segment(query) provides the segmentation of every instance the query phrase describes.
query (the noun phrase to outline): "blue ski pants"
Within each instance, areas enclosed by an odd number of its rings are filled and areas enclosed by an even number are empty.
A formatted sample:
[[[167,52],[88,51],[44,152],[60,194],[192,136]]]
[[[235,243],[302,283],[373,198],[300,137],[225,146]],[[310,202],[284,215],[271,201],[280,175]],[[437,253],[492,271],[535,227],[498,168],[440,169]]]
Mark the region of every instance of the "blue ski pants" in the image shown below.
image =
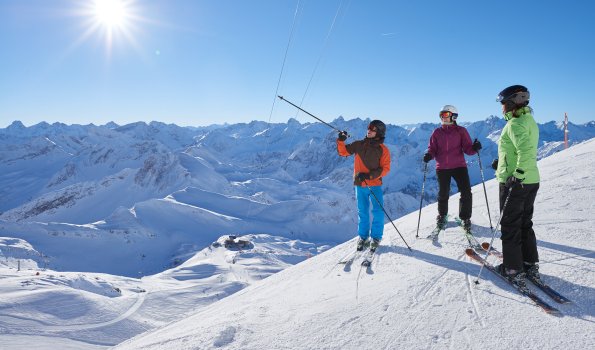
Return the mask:
[[[370,237],[381,240],[383,235],[384,221],[384,216],[382,207],[383,203],[383,195],[381,186],[375,186],[367,187],[355,186],[355,190],[358,210],[358,235],[363,239]],[[372,218],[371,231],[370,229],[370,201],[372,205]],[[374,195],[369,192],[372,191]],[[376,199],[374,197],[375,194]]]

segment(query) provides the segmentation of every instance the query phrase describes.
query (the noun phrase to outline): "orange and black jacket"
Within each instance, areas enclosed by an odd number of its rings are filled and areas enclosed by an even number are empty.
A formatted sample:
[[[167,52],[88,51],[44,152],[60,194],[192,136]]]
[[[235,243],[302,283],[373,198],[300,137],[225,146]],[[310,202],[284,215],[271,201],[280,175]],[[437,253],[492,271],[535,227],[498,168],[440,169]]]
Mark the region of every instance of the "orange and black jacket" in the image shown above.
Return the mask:
[[[337,150],[339,155],[346,157],[355,154],[354,165],[354,184],[357,186],[378,186],[382,185],[382,178],[389,173],[391,160],[389,150],[380,140],[366,138],[346,145],[342,140],[337,140]],[[360,182],[356,176],[359,173],[369,173],[371,178],[364,183]]]

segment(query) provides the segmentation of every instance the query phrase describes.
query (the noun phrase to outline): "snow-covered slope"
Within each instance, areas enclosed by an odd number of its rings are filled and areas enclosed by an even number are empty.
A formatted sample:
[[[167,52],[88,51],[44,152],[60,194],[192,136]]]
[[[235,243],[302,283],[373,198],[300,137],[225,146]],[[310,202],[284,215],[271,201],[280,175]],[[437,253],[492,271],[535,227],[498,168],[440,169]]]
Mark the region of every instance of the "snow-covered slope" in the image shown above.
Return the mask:
[[[139,279],[96,273],[60,272],[42,269],[45,258],[23,240],[0,237],[0,349],[98,349],[117,344],[147,330],[162,326],[191,314],[254,283],[325,250],[329,246],[319,246],[306,242],[261,234],[238,237],[234,242],[241,240],[250,242],[246,247],[224,246],[228,236],[222,237],[207,248],[197,252],[198,247],[187,247],[173,258],[183,263],[175,268]]]
[[[425,239],[413,239],[418,218],[415,211],[394,223],[412,246],[413,252],[408,251],[391,225],[385,225],[385,238],[371,269],[361,269],[357,264],[346,270],[336,262],[355,248],[353,240],[272,276],[205,308],[184,319],[120,344],[116,349],[467,349],[588,349],[595,344],[593,325],[595,321],[595,244],[593,238],[595,232],[595,140],[590,140],[538,162],[542,177],[534,219],[544,279],[553,287],[574,301],[574,304],[558,305],[563,317],[554,317],[543,312],[525,297],[484,270],[479,286],[474,284],[480,265],[468,260],[463,252],[466,245],[460,228],[451,223],[436,245]],[[473,228],[480,240],[490,240],[490,226],[482,190],[480,185],[473,188],[474,202]],[[436,206],[430,205],[422,211],[421,237],[432,229]],[[497,183],[490,181],[486,184],[494,226],[497,220]],[[450,199],[451,212],[456,211],[458,195]]]

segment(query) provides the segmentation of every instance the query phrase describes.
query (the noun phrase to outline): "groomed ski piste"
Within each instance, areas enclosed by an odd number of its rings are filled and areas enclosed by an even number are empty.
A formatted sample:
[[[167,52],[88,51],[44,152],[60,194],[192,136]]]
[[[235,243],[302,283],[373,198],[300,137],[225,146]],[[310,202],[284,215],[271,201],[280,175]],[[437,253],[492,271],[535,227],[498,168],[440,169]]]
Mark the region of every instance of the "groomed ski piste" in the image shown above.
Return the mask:
[[[120,342],[114,349],[510,349],[589,349],[595,344],[595,178],[595,138],[539,161],[541,180],[534,219],[543,278],[553,288],[574,302],[569,304],[557,304],[532,285],[535,292],[560,310],[561,316],[549,315],[485,268],[477,286],[475,282],[481,266],[466,256],[467,240],[452,218],[457,215],[459,194],[452,196],[449,205],[451,220],[436,242],[425,239],[435,226],[436,203],[423,208],[419,238],[415,240],[418,212],[413,212],[393,222],[414,250],[409,252],[390,223],[385,224],[385,236],[370,267],[361,267],[361,257],[348,267],[337,263],[355,249],[355,238],[293,266],[301,258],[298,251],[288,254],[288,262],[266,257],[270,247],[257,256],[244,255],[238,268],[229,251],[203,251],[175,269],[140,279],[107,275],[44,271],[37,277],[34,270],[17,272],[0,266],[0,342],[2,349],[103,349]],[[473,230],[479,241],[490,241],[491,234],[483,188],[481,183],[473,188]],[[494,227],[498,218],[497,183],[491,179],[485,183]],[[273,239],[264,236],[262,244],[270,244]],[[498,235],[493,246],[502,249]],[[262,274],[283,270],[264,279]],[[119,287],[121,295],[114,295],[114,285]],[[295,243],[285,242],[288,251]]]

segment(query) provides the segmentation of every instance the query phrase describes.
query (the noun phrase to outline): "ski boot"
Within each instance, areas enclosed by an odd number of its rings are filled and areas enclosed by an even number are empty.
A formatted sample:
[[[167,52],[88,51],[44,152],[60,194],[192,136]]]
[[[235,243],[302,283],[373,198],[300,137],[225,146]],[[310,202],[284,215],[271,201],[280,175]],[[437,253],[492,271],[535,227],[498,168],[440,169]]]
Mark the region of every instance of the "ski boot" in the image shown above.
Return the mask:
[[[359,251],[363,251],[365,247],[367,247],[370,243],[368,239],[364,239],[360,237],[357,242],[356,250]]]
[[[436,225],[437,229],[442,230],[446,227],[447,221],[447,215],[438,215],[436,219]]]
[[[471,223],[470,219],[464,219],[463,221],[462,219],[463,228],[466,233],[471,234]]]
[[[378,247],[380,243],[380,239],[374,238],[373,238],[370,244],[370,250],[373,254],[375,252]]]
[[[526,273],[523,271],[519,271],[511,269],[505,268],[503,264],[499,264],[501,265],[496,266],[496,270],[503,276],[519,289],[522,293],[526,294],[530,293],[530,291],[526,284]]]
[[[524,271],[526,274],[526,278],[532,282],[538,285],[544,285],[544,283],[541,279],[541,277],[539,271],[539,267],[538,263],[530,263],[524,262]]]

